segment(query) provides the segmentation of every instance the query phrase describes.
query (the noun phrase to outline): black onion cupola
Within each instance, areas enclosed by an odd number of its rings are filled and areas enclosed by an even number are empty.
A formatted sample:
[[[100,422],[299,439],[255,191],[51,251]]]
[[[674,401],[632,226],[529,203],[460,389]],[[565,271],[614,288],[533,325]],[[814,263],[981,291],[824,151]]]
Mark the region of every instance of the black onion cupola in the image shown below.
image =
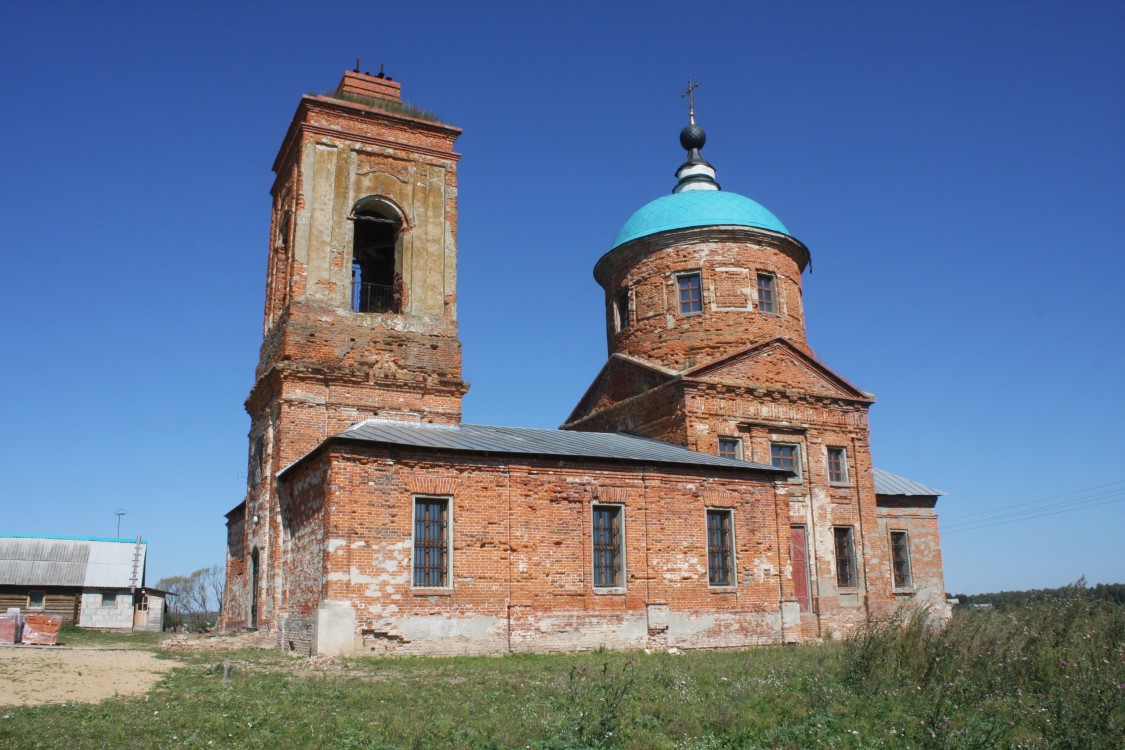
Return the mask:
[[[702,157],[701,150],[706,142],[706,134],[702,127],[695,122],[693,101],[689,106],[689,124],[683,128],[679,136],[680,144],[688,153],[687,160],[676,170],[677,184],[672,192],[676,193],[700,190],[719,191],[720,187],[715,178],[715,168]]]

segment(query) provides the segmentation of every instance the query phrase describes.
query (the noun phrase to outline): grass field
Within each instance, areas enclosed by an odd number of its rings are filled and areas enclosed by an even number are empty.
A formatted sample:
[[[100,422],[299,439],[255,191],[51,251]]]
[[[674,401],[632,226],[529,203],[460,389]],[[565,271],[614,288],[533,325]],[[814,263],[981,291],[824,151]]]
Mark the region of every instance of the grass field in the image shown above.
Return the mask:
[[[160,641],[168,637],[167,633],[150,632],[122,633],[87,630],[74,626],[63,626],[59,635],[59,645],[71,647],[118,647],[141,648],[154,648],[158,646]]]
[[[379,750],[387,748],[939,748],[1121,748],[1125,737],[1125,609],[1066,597],[1020,611],[961,614],[943,631],[930,630],[921,619],[874,624],[851,641],[817,646],[764,648],[743,652],[696,652],[679,655],[602,653],[466,658],[356,660],[316,673],[309,661],[264,651],[235,652],[224,684],[223,654],[174,655],[186,664],[144,697],[95,704],[6,709],[0,723],[0,748],[329,748]]]

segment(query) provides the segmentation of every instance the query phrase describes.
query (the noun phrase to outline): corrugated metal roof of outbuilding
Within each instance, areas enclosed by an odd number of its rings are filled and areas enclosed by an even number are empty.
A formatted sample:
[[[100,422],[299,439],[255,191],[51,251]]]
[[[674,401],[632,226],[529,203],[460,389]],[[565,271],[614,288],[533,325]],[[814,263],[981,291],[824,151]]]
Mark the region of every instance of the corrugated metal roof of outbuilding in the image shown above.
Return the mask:
[[[138,555],[134,560],[138,545],[135,540],[116,540],[101,538],[76,538],[0,536],[0,584],[26,586],[61,586],[115,588],[126,588],[143,585],[147,544],[141,541]]]
[[[706,466],[789,474],[793,473],[766,464],[738,460],[702,453],[664,442],[620,433],[603,433],[533,428],[463,424],[455,425],[441,425],[383,420],[368,420],[355,425],[336,437],[381,443],[457,451],[508,454],[543,455],[576,458],[620,460],[634,462]]]

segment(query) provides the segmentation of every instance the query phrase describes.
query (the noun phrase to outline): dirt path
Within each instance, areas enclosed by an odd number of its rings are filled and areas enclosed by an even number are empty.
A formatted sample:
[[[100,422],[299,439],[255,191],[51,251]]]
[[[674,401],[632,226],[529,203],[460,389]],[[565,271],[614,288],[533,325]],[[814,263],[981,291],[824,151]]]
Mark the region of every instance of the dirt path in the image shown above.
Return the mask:
[[[133,650],[8,647],[0,649],[0,705],[34,705],[72,701],[95,703],[112,697],[142,694],[172,669],[183,664],[165,659],[158,659],[152,652]]]

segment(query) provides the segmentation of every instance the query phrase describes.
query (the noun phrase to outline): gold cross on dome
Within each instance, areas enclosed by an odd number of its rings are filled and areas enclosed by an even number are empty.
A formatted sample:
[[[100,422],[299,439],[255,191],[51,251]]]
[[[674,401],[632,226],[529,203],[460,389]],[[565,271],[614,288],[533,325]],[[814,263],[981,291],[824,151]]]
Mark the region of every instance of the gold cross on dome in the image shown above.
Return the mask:
[[[700,84],[689,78],[687,90],[681,94],[681,97],[687,97],[689,101],[689,117],[690,123],[694,124],[694,90],[698,88]]]

